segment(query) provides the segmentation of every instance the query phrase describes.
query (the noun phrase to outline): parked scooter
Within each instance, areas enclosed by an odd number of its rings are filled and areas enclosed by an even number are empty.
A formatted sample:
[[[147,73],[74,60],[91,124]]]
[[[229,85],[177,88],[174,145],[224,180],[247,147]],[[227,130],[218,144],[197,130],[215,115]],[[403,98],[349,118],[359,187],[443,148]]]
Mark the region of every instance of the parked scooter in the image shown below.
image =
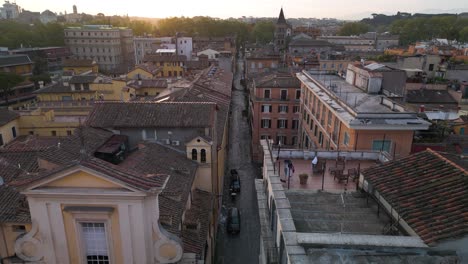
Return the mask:
[[[237,194],[232,188],[230,188],[230,192],[231,200],[234,201],[235,201]]]

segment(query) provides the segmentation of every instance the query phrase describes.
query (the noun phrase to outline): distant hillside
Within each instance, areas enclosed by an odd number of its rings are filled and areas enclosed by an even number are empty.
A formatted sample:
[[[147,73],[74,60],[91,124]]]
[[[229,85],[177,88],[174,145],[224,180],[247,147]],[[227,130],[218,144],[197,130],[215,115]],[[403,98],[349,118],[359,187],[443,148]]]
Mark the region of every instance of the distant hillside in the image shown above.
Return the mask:
[[[377,28],[383,26],[389,26],[394,22],[398,20],[404,19],[419,18],[424,18],[439,17],[450,16],[457,17],[457,14],[429,14],[417,13],[413,14],[404,12],[398,12],[398,13],[394,15],[376,14],[378,13],[370,14],[374,17],[370,18],[365,18],[360,21],[364,23],[365,23],[374,28]]]
[[[400,35],[400,43],[405,45],[419,41],[429,40],[435,38],[443,38],[468,42],[468,16],[464,13],[458,15],[446,13],[444,14],[433,14],[417,13],[413,14],[404,12],[399,12],[394,15],[376,14],[372,14],[373,18],[368,18],[362,19],[360,23],[368,25],[370,30],[380,32],[389,32]]]

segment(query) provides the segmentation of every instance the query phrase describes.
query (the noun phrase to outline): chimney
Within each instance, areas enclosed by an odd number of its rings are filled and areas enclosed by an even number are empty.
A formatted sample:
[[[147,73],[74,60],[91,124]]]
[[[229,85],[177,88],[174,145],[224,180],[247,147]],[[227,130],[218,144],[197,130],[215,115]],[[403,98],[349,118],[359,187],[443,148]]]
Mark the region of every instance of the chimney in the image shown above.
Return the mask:
[[[420,105],[419,109],[419,113],[424,113],[425,111],[425,105]]]

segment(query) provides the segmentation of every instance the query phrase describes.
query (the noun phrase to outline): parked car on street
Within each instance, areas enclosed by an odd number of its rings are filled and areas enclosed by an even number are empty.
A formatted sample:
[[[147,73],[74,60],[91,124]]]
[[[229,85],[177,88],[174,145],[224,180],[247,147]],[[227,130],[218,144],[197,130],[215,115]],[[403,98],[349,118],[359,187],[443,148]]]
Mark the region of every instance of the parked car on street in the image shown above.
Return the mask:
[[[240,233],[241,227],[241,220],[240,211],[235,207],[231,207],[230,209],[229,207],[227,218],[227,232],[232,234],[236,234]]]

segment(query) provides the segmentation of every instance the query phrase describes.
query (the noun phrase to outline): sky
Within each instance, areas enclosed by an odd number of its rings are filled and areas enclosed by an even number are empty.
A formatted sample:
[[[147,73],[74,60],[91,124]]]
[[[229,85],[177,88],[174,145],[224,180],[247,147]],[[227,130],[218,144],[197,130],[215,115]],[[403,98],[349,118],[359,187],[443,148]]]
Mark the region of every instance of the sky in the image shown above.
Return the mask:
[[[207,16],[223,18],[248,16],[261,17],[277,17],[281,8],[283,6],[286,18],[310,17],[323,18],[358,19],[368,16],[372,13],[378,13],[393,14],[399,11],[412,13],[417,12],[437,13],[441,11],[460,12],[468,12],[468,0],[444,0],[442,6],[440,0],[330,0],[323,1],[311,0],[204,0],[180,0],[176,1],[164,0],[68,0],[16,0],[17,4],[24,9],[32,11],[43,11],[47,9],[57,13],[62,12],[72,13],[72,5],[77,5],[78,12],[92,14],[102,13],[106,15],[123,15],[160,18],[178,16],[192,17],[197,16]]]

